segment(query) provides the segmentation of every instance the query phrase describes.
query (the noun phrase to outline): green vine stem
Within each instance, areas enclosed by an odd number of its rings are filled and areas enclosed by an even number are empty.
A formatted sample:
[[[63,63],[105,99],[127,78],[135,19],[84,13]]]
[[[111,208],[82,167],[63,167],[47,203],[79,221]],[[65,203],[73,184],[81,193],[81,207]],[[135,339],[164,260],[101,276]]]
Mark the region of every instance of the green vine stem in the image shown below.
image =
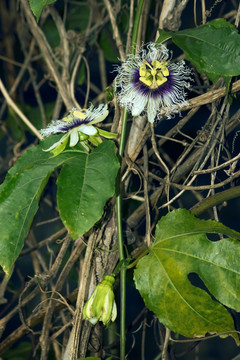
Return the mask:
[[[122,207],[121,184],[121,171],[117,177],[116,188],[116,206],[117,228],[118,241],[119,253],[119,260],[122,264],[120,271],[120,360],[125,360],[125,347],[126,341],[125,334],[126,302],[126,269],[123,238],[122,229]],[[133,34],[131,46],[131,54],[135,54],[136,44],[139,26],[142,9],[144,0],[140,0],[137,11],[134,24]],[[122,123],[121,135],[120,139],[119,152],[118,154],[120,163],[121,165],[124,152],[125,144],[126,133],[127,121],[128,114],[126,109],[124,109]]]
[[[197,204],[190,209],[191,213],[197,216],[198,215],[209,209],[222,203],[222,202],[230,200],[236,198],[240,196],[240,186],[236,186],[238,187],[233,187],[224,191],[218,193],[201,201],[201,202]]]

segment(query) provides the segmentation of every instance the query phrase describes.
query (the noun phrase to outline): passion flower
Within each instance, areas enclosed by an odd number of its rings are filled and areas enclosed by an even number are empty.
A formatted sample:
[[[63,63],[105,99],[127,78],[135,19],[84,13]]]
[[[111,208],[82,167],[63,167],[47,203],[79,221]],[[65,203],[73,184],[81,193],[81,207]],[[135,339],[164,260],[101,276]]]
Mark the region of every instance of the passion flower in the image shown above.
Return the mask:
[[[133,116],[138,116],[145,110],[147,114],[149,122],[153,123],[155,119],[165,115],[168,119],[175,113],[179,112],[182,106],[187,106],[185,89],[191,87],[189,82],[191,71],[185,64],[183,60],[175,63],[171,62],[169,51],[163,44],[149,43],[146,47],[142,46],[138,55],[128,55],[127,60],[122,63],[123,64],[115,69],[118,73],[115,81],[116,87],[120,89],[117,95],[118,100],[121,106],[126,107],[131,112]]]

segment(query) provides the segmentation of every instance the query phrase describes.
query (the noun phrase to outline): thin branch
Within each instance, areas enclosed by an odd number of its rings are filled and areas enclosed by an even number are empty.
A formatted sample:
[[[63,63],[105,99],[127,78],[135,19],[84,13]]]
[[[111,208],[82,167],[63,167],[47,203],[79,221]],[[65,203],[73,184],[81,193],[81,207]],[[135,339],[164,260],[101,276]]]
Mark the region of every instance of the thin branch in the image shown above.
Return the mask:
[[[239,3],[237,14],[235,21],[235,27],[238,28],[240,19],[240,5]]]
[[[130,53],[131,47],[131,40],[133,28],[133,24],[134,8],[134,0],[132,0],[130,1],[130,5],[129,22],[127,38],[126,53],[126,54]]]
[[[41,140],[43,138],[39,132],[35,127],[27,118],[17,106],[13,101],[9,95],[1,79],[0,80],[0,89],[7,103],[17,114],[21,119],[29,128],[37,137],[37,138]]]
[[[51,324],[51,320],[53,315],[55,306],[54,307],[54,302],[55,293],[53,293],[49,301],[48,307],[45,315],[42,332],[40,339],[42,352],[41,355],[41,360],[47,359],[48,349],[50,344],[48,342],[48,338]],[[84,249],[84,245],[80,242],[73,251],[57,280],[55,287],[55,291],[59,291],[61,290],[68,275],[72,267]],[[70,235],[67,238],[66,244],[63,244],[63,250],[58,254],[59,258],[57,264],[52,267],[51,271],[55,272],[61,264],[64,253],[67,249],[69,245],[70,241]]]
[[[75,81],[77,73],[82,57],[82,51],[81,51],[78,56],[73,70],[71,79],[70,84],[70,90],[71,96],[73,100],[76,107],[80,109],[81,109],[81,107],[77,101],[75,97]]]
[[[193,214],[197,216],[204,212],[208,209],[218,205],[224,202],[232,199],[237,198],[240,196],[240,186],[236,186],[238,187],[233,187],[224,191],[220,192],[217,193],[212,196],[202,200],[201,202],[193,206],[190,210]]]
[[[87,106],[90,90],[90,71],[87,59],[83,56],[83,59],[86,67],[87,75],[87,89],[85,97],[84,108],[87,108]]]
[[[168,350],[168,346],[170,339],[171,332],[170,331],[167,327],[166,329],[165,338],[163,348],[162,356],[162,360],[168,360],[168,356],[167,352],[168,354],[167,348]]]
[[[22,7],[24,10],[29,27],[38,45],[41,50],[43,57],[48,67],[50,73],[57,85],[59,91],[65,104],[67,109],[70,110],[74,105],[73,101],[70,96],[67,90],[67,81],[63,82],[60,75],[54,62],[54,58],[51,47],[49,45],[45,36],[43,32],[37,24],[35,19],[31,11],[27,0],[20,0]]]
[[[67,360],[74,360],[78,357],[79,345],[79,341],[81,332],[82,320],[82,314],[86,293],[87,284],[89,279],[89,271],[93,253],[96,240],[95,234],[92,234],[89,239],[84,259],[83,269],[82,269],[80,282],[76,305],[76,309],[74,317],[74,322],[66,352],[69,353],[69,357],[66,357]]]
[[[188,105],[181,108],[181,111],[184,111],[190,109],[194,107],[211,103],[217,100],[226,95],[226,87],[222,87],[222,88],[215,90],[211,90],[201,95],[188,100]],[[231,93],[234,93],[240,90],[240,80],[238,80],[232,84]]]
[[[0,354],[1,354],[13,346],[14,343],[20,339],[26,334],[29,332],[25,326],[26,325],[21,325],[15,330],[5,339],[0,343]],[[36,314],[29,316],[29,317],[26,322],[28,326],[28,327],[33,328],[39,324],[40,323],[41,323],[45,315],[47,308],[45,308]],[[68,304],[72,303],[76,300],[78,289],[75,289],[70,295],[66,297]],[[58,312],[66,307],[65,303],[61,302],[55,302],[54,305],[54,313]]]
[[[149,248],[151,245],[151,221],[149,207],[148,187],[148,158],[147,147],[145,144],[143,148],[144,160],[144,201],[146,212],[146,243]]]
[[[116,21],[116,16],[114,13],[114,11],[111,4],[109,0],[104,0],[104,3],[108,11],[109,15],[113,30],[113,34],[115,41],[116,39],[116,44],[118,48],[120,56],[121,61],[124,61],[125,58],[124,49],[120,34]]]
[[[166,173],[166,183],[165,181],[166,186],[167,202],[169,202],[169,185],[170,173],[168,168],[164,161],[162,159],[158,151],[155,139],[154,129],[154,125],[152,123],[151,126],[151,131],[152,133],[151,138],[153,149],[154,152],[159,162],[162,166],[164,170]]]
[[[183,185],[174,183],[170,183],[170,185],[174,186],[179,189],[186,190],[206,190],[215,189],[219,188],[228,184],[240,176],[240,171],[238,171],[232,175],[227,179],[217,184],[210,185],[195,186],[187,185]]]
[[[214,167],[206,169],[200,170],[198,170],[194,171],[194,174],[205,174],[209,173],[222,169],[227,166],[238,161],[240,158],[240,154],[238,154],[238,155],[231,159],[225,162],[224,163]]]

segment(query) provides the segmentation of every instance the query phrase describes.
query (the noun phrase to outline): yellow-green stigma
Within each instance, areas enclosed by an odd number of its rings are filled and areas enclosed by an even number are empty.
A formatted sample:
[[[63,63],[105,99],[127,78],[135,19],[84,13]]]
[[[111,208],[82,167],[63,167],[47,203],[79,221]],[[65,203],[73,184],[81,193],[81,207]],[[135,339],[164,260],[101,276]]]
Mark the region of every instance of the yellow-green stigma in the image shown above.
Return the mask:
[[[146,85],[151,89],[156,89],[167,81],[167,77],[169,76],[169,71],[167,67],[167,61],[164,61],[166,60],[160,62],[156,60],[153,60],[151,64],[146,60],[144,59],[141,64],[140,66],[139,75],[140,75],[139,80]]]
[[[83,120],[86,118],[86,113],[85,115],[86,110],[83,109],[82,111],[78,110],[74,110],[70,112],[71,113],[62,119],[64,121],[65,121],[69,122],[75,119],[76,118]]]

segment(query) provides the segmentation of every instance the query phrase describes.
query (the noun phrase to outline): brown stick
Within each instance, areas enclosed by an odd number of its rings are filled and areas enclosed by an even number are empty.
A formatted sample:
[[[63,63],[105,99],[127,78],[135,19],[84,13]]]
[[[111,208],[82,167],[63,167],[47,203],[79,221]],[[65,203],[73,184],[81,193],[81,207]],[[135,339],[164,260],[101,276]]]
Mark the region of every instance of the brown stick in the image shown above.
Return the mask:
[[[10,348],[11,348],[14,343],[21,338],[30,331],[28,329],[25,325],[21,325],[5,339],[0,343],[0,354],[1,354]],[[33,328],[42,322],[43,318],[44,318],[46,313],[46,309],[40,311],[35,315],[33,315],[28,318],[26,322],[28,326],[28,327]],[[67,303],[69,304],[74,303],[77,297],[78,289],[75,289],[70,295],[65,298]],[[63,302],[55,302],[54,305],[54,313],[58,312],[66,307],[66,304]]]
[[[67,109],[70,110],[74,105],[74,104],[67,90],[68,88],[66,80],[64,83],[60,75],[54,62],[53,57],[52,51],[43,32],[37,24],[35,19],[32,13],[26,0],[21,0],[21,4],[26,16],[26,19],[33,35],[42,53],[44,59],[48,67],[50,73],[57,85],[58,89],[65,104]]]

